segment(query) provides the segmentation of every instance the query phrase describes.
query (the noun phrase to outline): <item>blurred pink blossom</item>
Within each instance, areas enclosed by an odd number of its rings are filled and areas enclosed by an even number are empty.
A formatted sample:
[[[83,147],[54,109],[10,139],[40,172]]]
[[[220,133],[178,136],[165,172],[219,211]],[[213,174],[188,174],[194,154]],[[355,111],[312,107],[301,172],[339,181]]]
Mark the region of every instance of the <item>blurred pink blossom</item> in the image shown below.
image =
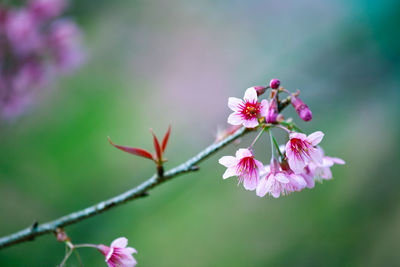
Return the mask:
[[[10,119],[21,115],[32,102],[40,89],[46,86],[53,77],[59,73],[71,72],[83,63],[84,56],[80,30],[73,21],[57,18],[65,8],[66,0],[29,0],[26,6],[22,6],[18,8],[0,7],[0,117]]]
[[[29,9],[31,12],[35,17],[36,18],[40,20],[48,19],[59,16],[62,12],[66,6],[66,0],[30,0],[28,4]]]
[[[28,10],[22,9],[17,10],[12,10],[8,12],[6,17],[5,24],[5,30],[8,38],[15,53],[22,54],[26,54],[32,52],[37,49],[39,49],[43,42],[42,41],[37,23],[34,17]]]
[[[74,70],[83,63],[84,59],[84,55],[82,49],[81,38],[81,34],[79,29],[75,23],[70,20],[65,19],[63,20],[59,20],[55,22],[51,26],[49,36],[49,46],[53,54],[56,65],[61,71],[66,72],[70,72]]]

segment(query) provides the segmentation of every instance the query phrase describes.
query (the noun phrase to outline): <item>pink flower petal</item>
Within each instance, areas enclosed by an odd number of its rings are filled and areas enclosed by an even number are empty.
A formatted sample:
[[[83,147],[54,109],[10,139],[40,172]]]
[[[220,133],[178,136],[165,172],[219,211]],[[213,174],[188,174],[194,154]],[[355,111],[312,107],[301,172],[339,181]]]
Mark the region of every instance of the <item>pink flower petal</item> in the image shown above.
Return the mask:
[[[282,173],[278,173],[276,174],[275,174],[274,178],[278,181],[282,183],[289,183],[289,179],[283,174]]]
[[[326,157],[328,158],[336,164],[340,164],[341,165],[345,164],[345,161],[342,159],[334,157]]]
[[[302,174],[303,177],[306,183],[306,187],[312,189],[310,188],[314,188],[315,184],[315,183],[314,179],[312,175]]]
[[[264,165],[259,161],[255,159],[254,160],[254,161],[259,171],[263,171],[261,170],[265,169]]]
[[[238,98],[233,97],[229,97],[228,102],[228,106],[231,110],[235,111],[239,111],[240,109],[240,105],[243,104],[243,100],[242,100]]]
[[[130,254],[137,253],[136,249],[135,249],[131,247],[128,247],[125,249],[126,253]]]
[[[119,237],[121,238],[118,238],[111,243],[111,247],[115,247],[124,248],[127,246],[128,242],[127,238],[123,237]]]
[[[292,169],[294,173],[302,173],[306,164],[305,165],[304,161],[297,159],[294,157],[288,157],[288,163],[291,169]]]
[[[306,187],[307,185],[307,184],[303,177],[299,175],[293,174],[290,176],[296,184],[296,187],[301,190],[302,189]]]
[[[309,152],[308,151],[311,160],[316,162],[318,163],[322,163],[323,161],[323,157],[322,157],[320,152],[318,150],[314,149],[310,149]]]
[[[243,121],[243,126],[245,126],[247,128],[256,128],[254,127],[258,126],[259,123],[257,118],[251,118],[253,119]]]
[[[235,166],[231,167],[228,167],[224,173],[223,175],[223,179],[226,179],[233,176],[237,176],[238,175]]]
[[[290,139],[297,138],[295,139],[306,140],[307,136],[305,134],[301,133],[293,132],[295,133],[291,133],[290,135]]]
[[[106,263],[108,261],[109,261],[112,256],[112,255],[114,252],[114,247],[110,247],[110,249],[108,253],[105,258]]]
[[[320,132],[322,131],[318,131],[316,132],[315,132],[311,134],[307,137],[307,141],[313,146],[315,146],[319,144],[323,138],[324,137],[324,133]]]
[[[278,188],[274,188],[276,189],[272,190],[271,195],[275,198],[279,198],[281,192]]]
[[[253,177],[249,179],[244,179],[243,184],[245,189],[251,191],[255,190],[257,186],[258,182],[258,177]]]
[[[261,102],[260,107],[260,112],[261,116],[266,117],[268,115],[269,103],[267,100],[263,99]]]
[[[251,87],[247,89],[246,90],[244,96],[244,100],[246,100],[248,102],[257,102],[257,93],[255,89],[253,88],[255,87]]]
[[[329,167],[325,167],[327,168],[320,168],[319,171],[319,176],[324,179],[329,180],[332,178],[332,173]]]
[[[231,167],[236,165],[238,161],[235,157],[231,156],[224,156],[220,158],[218,162],[222,165],[226,167]]]
[[[231,114],[230,114],[228,118],[227,122],[232,125],[241,125],[243,123],[243,119],[240,113],[235,112]]]
[[[253,156],[252,152],[248,149],[245,149],[241,148],[236,151],[236,157],[238,160],[246,157],[251,157]]]
[[[267,191],[267,180],[268,179],[265,178],[261,179],[256,189],[256,195],[260,197],[262,197],[266,195]]]

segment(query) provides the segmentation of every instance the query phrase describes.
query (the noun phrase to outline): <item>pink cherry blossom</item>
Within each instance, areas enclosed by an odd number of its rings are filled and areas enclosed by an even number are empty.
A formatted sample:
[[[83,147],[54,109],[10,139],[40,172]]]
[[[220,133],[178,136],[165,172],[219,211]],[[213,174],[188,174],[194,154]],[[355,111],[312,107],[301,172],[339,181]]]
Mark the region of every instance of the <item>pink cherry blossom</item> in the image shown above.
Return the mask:
[[[249,87],[245,92],[243,100],[234,97],[230,97],[228,101],[228,105],[230,109],[234,111],[228,118],[228,123],[235,125],[239,125],[243,124],[247,128],[253,128],[259,125],[258,118],[261,116],[266,116],[267,111],[268,101],[263,99],[260,104],[257,100],[257,93],[255,87]]]
[[[110,247],[101,244],[97,246],[97,249],[105,256],[105,260],[109,267],[134,267],[137,263],[135,259],[133,258],[132,254],[137,252],[133,247],[127,247],[128,241],[125,237],[120,237],[115,240],[111,243]]]
[[[291,133],[290,138],[286,145],[286,154],[290,168],[297,174],[302,173],[305,166],[311,162],[322,162],[322,156],[315,147],[316,145],[320,143],[324,135],[321,131],[317,131],[307,136],[301,133]]]
[[[248,149],[239,149],[236,153],[236,157],[230,156],[225,156],[219,159],[219,163],[228,168],[223,175],[223,180],[232,176],[238,176],[238,181],[239,183],[243,182],[244,188],[247,190],[252,190],[256,189],[259,179],[259,172],[264,168],[263,164],[259,161],[255,159],[253,153]]]
[[[313,179],[319,182],[322,182],[322,180],[330,180],[332,177],[332,173],[330,169],[334,164],[338,164],[342,165],[345,164],[345,161],[339,158],[325,156],[324,153],[323,149],[321,147],[317,147],[318,152],[322,158],[322,162],[310,162],[310,163],[305,169],[305,173],[309,172],[309,175],[312,175]]]
[[[302,177],[292,172],[290,169],[286,170],[282,169],[277,160],[273,158],[270,165],[265,167],[264,171],[260,174],[262,178],[259,183],[256,190],[256,194],[261,197],[265,196],[267,194],[271,195],[275,198],[277,198],[281,195],[287,195],[295,191],[299,191],[303,189],[306,185],[306,183]]]

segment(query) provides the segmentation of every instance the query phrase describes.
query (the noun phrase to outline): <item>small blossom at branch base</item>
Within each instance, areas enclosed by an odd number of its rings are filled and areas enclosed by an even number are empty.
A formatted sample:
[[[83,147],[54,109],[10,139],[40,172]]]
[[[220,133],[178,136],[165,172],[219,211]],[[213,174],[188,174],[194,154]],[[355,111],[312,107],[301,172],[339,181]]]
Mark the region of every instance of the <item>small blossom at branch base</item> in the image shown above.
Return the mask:
[[[133,258],[132,254],[137,252],[133,247],[127,247],[128,241],[125,237],[120,237],[113,241],[109,247],[101,244],[97,246],[97,249],[105,256],[105,260],[109,267],[134,267],[137,263],[135,259]]]
[[[307,121],[313,120],[312,119],[312,113],[308,106],[298,97],[296,97],[293,95],[292,94],[291,102],[296,112],[302,120]]]
[[[230,97],[228,101],[228,105],[230,109],[234,111],[228,118],[228,123],[234,125],[242,125],[248,128],[253,128],[258,126],[259,124],[258,118],[261,116],[265,117],[267,112],[268,100],[262,100],[261,104],[257,100],[257,93],[255,87],[249,87],[245,92],[243,100],[234,97]]]
[[[263,164],[259,161],[255,159],[253,153],[248,149],[239,149],[236,153],[235,157],[231,156],[225,156],[219,159],[219,163],[228,168],[223,175],[223,180],[232,176],[237,176],[239,185],[243,181],[244,188],[251,191],[256,189],[259,179],[259,174],[260,170],[264,168]]]
[[[320,143],[324,135],[321,131],[317,131],[307,136],[301,133],[291,133],[289,141],[287,143],[285,148],[289,166],[296,174],[302,173],[306,165],[312,162],[322,163],[322,157],[318,150],[314,147]]]
[[[241,128],[241,126],[239,125],[231,125],[225,128],[218,127],[217,131],[216,136],[215,142],[219,142],[235,133],[235,132]]]

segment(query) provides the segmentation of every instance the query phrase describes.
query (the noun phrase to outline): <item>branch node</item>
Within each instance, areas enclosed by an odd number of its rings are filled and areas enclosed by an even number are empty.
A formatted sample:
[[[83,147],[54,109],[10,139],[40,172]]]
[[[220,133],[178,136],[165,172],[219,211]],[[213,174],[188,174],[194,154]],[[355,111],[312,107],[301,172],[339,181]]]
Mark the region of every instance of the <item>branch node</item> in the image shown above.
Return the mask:
[[[199,166],[195,165],[193,166],[192,166],[188,169],[191,171],[198,171],[200,169]]]
[[[138,196],[141,197],[145,197],[149,196],[149,193],[145,191],[145,192],[142,193]]]

